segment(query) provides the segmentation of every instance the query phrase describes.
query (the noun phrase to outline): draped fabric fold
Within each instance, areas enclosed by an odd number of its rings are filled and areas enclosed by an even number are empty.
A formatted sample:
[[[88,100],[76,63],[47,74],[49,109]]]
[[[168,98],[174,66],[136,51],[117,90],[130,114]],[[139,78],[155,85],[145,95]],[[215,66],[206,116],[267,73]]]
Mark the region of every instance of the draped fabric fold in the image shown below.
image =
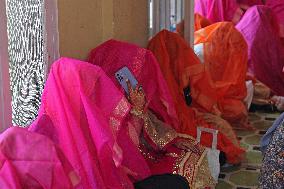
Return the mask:
[[[282,39],[282,43],[284,46],[284,2],[282,1],[270,0],[266,0],[265,6],[266,5],[273,11],[276,16],[279,26],[279,32],[280,36]]]
[[[15,127],[11,127],[0,135],[0,184],[1,188],[13,189],[32,188],[59,189],[65,188],[68,189],[74,188],[78,179],[71,166],[60,150],[51,140],[44,136],[31,132],[26,129]]]

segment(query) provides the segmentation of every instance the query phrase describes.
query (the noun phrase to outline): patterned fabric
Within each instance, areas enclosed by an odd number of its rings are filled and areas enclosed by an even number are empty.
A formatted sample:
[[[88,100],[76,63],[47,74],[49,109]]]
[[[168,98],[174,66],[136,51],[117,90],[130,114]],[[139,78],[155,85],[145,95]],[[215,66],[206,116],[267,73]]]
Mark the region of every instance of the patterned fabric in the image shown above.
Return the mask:
[[[261,171],[261,175],[259,180],[260,182],[260,188],[267,189],[279,189],[284,188],[284,124],[283,120],[280,126],[276,129],[271,139],[266,151],[264,155],[263,163]]]
[[[38,109],[40,105],[40,99],[44,85],[45,79],[45,71],[46,67],[45,62],[45,53],[46,49],[45,45],[44,20],[44,0],[7,0],[6,3],[8,38],[8,45],[10,68],[11,85],[12,95],[12,109],[13,123],[14,125],[25,126],[29,125],[37,115]]]

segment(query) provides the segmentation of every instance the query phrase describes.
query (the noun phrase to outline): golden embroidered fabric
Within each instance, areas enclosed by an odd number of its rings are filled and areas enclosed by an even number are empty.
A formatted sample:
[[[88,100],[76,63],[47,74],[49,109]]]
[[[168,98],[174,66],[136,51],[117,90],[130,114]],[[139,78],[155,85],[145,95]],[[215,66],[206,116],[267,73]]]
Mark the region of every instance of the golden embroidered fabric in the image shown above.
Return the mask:
[[[180,137],[181,137],[175,144],[175,146],[186,151],[188,151],[201,155],[204,153],[205,149],[203,146],[199,145],[197,141],[195,139],[188,135],[182,134],[177,135]]]
[[[202,155],[188,151],[183,151],[178,159],[177,159],[175,164],[173,168],[173,174],[178,174],[185,177],[188,181],[191,189],[199,189],[207,187],[215,186],[216,184],[210,172],[206,154],[205,150]]]
[[[174,129],[173,129],[158,119],[154,114],[149,111],[144,116],[144,130],[153,142],[161,149],[174,140],[177,136],[177,134]]]
[[[113,112],[109,119],[109,123],[112,128],[117,132],[119,129],[121,122],[124,117],[128,112],[130,108],[130,105],[128,103],[127,99],[126,99],[123,97],[113,111]]]
[[[177,147],[184,150],[182,152],[177,159],[173,168],[173,173],[175,174],[179,174],[183,176],[187,179],[189,183],[191,188],[196,189],[214,186],[217,183],[215,183],[213,178],[209,169],[208,160],[207,162],[206,148],[198,144],[195,139],[188,135],[182,134],[177,135],[182,138],[176,143]]]
[[[201,188],[203,189],[206,185],[206,187],[210,187],[215,188],[213,187],[217,184],[214,179],[211,175],[210,173],[208,161],[207,156],[205,156],[202,160],[199,167],[198,168],[197,173],[194,180],[195,180],[193,188]]]
[[[126,115],[129,109],[129,104],[127,100],[128,99],[122,98],[120,102],[119,102],[117,106],[114,110],[114,112],[113,112],[115,116],[117,116],[121,117]]]
[[[154,162],[158,162],[159,160],[159,158],[153,155],[151,154],[153,153],[150,153],[155,151],[150,147],[152,146],[147,145],[145,139],[144,141],[143,137],[141,137],[141,141],[139,146],[139,150],[144,157],[146,159],[150,160]]]

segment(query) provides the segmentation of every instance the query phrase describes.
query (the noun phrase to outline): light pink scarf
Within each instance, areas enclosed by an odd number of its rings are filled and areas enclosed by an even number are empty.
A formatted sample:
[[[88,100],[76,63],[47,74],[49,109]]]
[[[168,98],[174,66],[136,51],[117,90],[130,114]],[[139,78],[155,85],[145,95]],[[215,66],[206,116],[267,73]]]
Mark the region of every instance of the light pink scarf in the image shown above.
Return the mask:
[[[51,140],[44,136],[31,132],[26,129],[15,127],[11,127],[0,135],[0,188],[7,189],[41,188],[46,189],[72,189],[71,179],[76,185],[76,177],[70,165],[62,153],[54,144]]]
[[[128,177],[126,172],[127,168],[123,166],[123,150],[118,144],[118,139],[124,129],[122,122],[124,118],[128,113],[130,107],[127,101],[100,68],[94,65],[73,59],[61,58],[53,64],[43,93],[41,106],[38,119],[30,128],[30,130],[44,134],[53,139],[59,146],[72,165],[79,176],[81,184],[78,188],[91,189],[133,189],[132,183]],[[147,177],[147,166],[142,173],[142,175]],[[127,136],[122,134],[122,140],[127,140]],[[48,118],[39,124],[38,124],[43,117]],[[128,150],[131,152],[132,149],[130,145]],[[134,160],[137,157],[133,155]],[[139,159],[137,158],[137,165]]]

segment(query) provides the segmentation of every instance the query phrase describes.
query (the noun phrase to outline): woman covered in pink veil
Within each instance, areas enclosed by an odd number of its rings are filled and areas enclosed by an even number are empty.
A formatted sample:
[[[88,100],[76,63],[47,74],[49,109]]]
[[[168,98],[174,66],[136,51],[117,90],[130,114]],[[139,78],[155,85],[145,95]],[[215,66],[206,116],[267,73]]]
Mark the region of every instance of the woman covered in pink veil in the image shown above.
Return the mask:
[[[272,10],[266,6],[261,5],[257,6],[254,6],[247,10],[241,21],[235,27],[241,32],[245,39],[248,45],[248,54],[249,58],[248,65],[248,69],[249,73],[256,77],[258,80],[266,85],[271,89],[274,94],[282,96],[284,95],[284,76],[282,71],[284,64],[284,49],[281,43],[278,31],[278,27],[276,18]]]
[[[132,180],[128,176],[128,172],[132,174],[135,179],[142,179],[150,175],[150,172],[145,161],[136,148],[127,141],[128,138],[124,135],[120,137],[124,130],[122,122],[130,110],[130,106],[123,94],[119,92],[110,80],[99,67],[77,60],[65,58],[61,58],[53,64],[48,77],[42,97],[42,102],[38,118],[30,127],[29,130],[45,135],[52,139],[59,147],[70,162],[75,172],[79,177],[79,185],[75,188],[89,189],[93,188],[98,189],[133,189]],[[118,143],[118,138],[123,138],[123,145],[127,145],[127,152],[133,154],[127,158],[137,163],[132,165],[136,169],[127,168],[124,164],[124,150]]]
[[[238,23],[248,8],[254,5],[261,5],[263,4],[262,0],[195,0],[195,13],[198,13],[208,19],[212,22],[215,23],[215,22],[230,21],[236,24]]]
[[[243,15],[243,11],[240,7],[236,0],[195,0],[195,13],[197,13],[203,16],[211,21],[212,23],[224,21],[232,21],[233,23],[237,23]]]
[[[89,56],[88,61],[101,67],[112,80],[120,91],[125,93],[116,78],[115,73],[123,67],[127,67],[132,73],[141,87],[133,89],[128,85],[130,92],[128,99],[132,105],[132,109],[130,115],[126,124],[129,131],[129,135],[133,142],[142,153],[148,164],[152,174],[156,174],[173,173],[182,175],[188,180],[191,188],[202,188],[214,186],[215,182],[212,177],[208,164],[206,152],[205,148],[197,144],[196,140],[187,135],[178,134],[175,130],[180,131],[178,123],[175,107],[168,88],[159,68],[158,64],[150,51],[130,44],[113,40],[110,40],[92,50]]]

